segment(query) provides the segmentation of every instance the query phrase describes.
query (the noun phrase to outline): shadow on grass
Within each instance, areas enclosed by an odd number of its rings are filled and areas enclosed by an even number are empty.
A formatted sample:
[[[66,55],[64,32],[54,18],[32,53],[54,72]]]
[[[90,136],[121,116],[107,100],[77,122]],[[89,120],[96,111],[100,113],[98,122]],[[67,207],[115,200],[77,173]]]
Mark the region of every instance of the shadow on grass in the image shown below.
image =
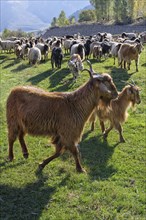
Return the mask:
[[[108,164],[109,159],[111,158],[114,152],[114,150],[117,145],[117,144],[114,146],[110,146],[107,141],[103,141],[103,139],[102,135],[91,137],[90,139],[86,139],[88,136],[90,132],[90,131],[83,135],[83,140],[80,145],[80,149],[82,161],[89,169],[88,173],[93,180],[96,179],[107,179],[111,176],[116,172],[116,170],[113,166]]]
[[[25,69],[30,67],[30,65],[28,64],[20,64],[18,67],[10,71],[15,73],[18,72],[19,72]]]
[[[5,69],[6,69],[11,67],[21,62],[21,61],[15,58],[10,58],[12,59],[6,59],[9,60],[13,60],[13,62],[12,62],[2,68]]]
[[[52,74],[52,70],[49,70],[45,71],[39,74],[28,79],[27,82],[31,82],[32,85],[36,85],[40,82],[47,78]]]
[[[29,219],[33,220],[37,220],[40,219],[41,214],[44,209],[49,209],[49,204],[51,203],[53,195],[58,187],[65,185],[68,178],[68,176],[65,177],[60,183],[53,187],[48,186],[48,185],[49,184],[45,183],[48,178],[41,175],[36,181],[28,184],[26,186],[22,188],[18,187],[14,187],[9,185],[4,184],[0,186],[1,198],[0,196],[1,207],[0,205],[1,213],[1,219],[23,220]]]
[[[126,84],[121,81],[125,81],[125,82],[129,80],[132,74],[129,74],[126,69],[122,69],[114,66],[112,65],[108,66],[105,66],[106,69],[110,69],[110,74],[113,79],[114,82],[117,87],[118,90],[121,90],[125,85]]]
[[[49,77],[50,81],[50,87],[47,88],[51,90],[49,91],[54,91],[54,87],[55,89],[56,92],[56,88],[55,87],[57,87],[57,91],[64,91],[68,90],[69,87],[73,82],[72,78],[65,80],[65,78],[69,73],[70,75],[70,72],[68,68],[64,68],[60,69],[56,69],[53,71],[51,76]]]
[[[144,63],[140,66],[146,67],[146,63]]]

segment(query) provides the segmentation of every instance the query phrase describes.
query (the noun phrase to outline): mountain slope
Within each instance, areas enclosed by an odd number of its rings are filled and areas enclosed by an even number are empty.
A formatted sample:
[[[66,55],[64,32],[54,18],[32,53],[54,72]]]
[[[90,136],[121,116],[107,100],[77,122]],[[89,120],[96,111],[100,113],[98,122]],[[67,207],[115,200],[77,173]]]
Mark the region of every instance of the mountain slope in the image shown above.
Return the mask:
[[[1,32],[5,28],[12,30],[16,30],[20,28],[21,29],[25,31],[31,31],[38,30],[46,28],[48,28],[53,18],[54,17],[58,17],[62,9],[65,11],[67,17],[78,9],[80,9],[89,4],[89,0],[81,1],[73,0],[68,2],[63,0],[61,1],[44,1],[38,0],[40,1],[30,0],[31,1],[25,0],[26,1],[20,0],[1,0],[0,3],[1,21],[0,30]]]

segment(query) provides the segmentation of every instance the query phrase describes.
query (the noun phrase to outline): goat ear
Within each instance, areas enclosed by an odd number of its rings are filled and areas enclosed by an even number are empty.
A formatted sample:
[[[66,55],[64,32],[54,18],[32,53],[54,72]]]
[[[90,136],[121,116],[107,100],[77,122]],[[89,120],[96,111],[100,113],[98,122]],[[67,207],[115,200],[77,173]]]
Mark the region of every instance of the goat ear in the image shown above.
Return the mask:
[[[132,92],[131,88],[128,88],[127,93],[127,95],[131,95],[132,93]]]

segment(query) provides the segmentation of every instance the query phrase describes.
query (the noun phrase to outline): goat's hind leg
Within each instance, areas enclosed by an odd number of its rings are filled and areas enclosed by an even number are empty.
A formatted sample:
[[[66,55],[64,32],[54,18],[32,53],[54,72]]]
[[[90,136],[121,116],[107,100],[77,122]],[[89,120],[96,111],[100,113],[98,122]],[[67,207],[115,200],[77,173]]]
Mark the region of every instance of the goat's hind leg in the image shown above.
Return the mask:
[[[113,125],[110,125],[110,127],[106,129],[103,133],[103,137],[106,142],[109,132],[113,129]]]
[[[56,150],[55,154],[50,157],[46,159],[41,163],[39,165],[39,170],[41,170],[50,162],[61,155],[64,151],[66,149],[59,143],[57,144],[56,145]]]
[[[9,147],[8,150],[8,159],[9,161],[13,161],[14,157],[13,150],[14,141],[15,142],[17,138],[17,132],[12,132],[14,133],[10,132],[9,131],[8,136]]]
[[[22,149],[23,155],[24,158],[27,159],[29,154],[28,153],[27,147],[24,140],[24,134],[22,130],[19,134],[19,136],[18,136],[20,144]]]
[[[79,155],[79,151],[77,147],[78,146],[73,145],[75,146],[73,146],[69,149],[71,153],[72,153],[75,160],[76,166],[77,173],[78,172],[82,173],[80,172],[86,172],[82,167],[80,162]]]

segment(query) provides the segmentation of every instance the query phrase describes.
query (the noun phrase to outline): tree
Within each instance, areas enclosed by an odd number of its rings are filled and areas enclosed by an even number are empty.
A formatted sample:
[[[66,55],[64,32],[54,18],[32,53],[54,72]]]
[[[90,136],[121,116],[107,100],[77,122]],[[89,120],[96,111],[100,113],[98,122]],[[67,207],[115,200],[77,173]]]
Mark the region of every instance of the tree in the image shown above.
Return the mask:
[[[62,10],[58,18],[58,25],[61,26],[68,25],[69,23],[69,21],[66,17],[66,15],[64,11]]]
[[[97,21],[100,20],[109,20],[110,18],[110,10],[109,10],[112,3],[112,0],[90,0],[90,2],[95,8],[96,15]]]
[[[79,15],[79,21],[78,19],[79,22],[90,21],[95,21],[96,19],[95,10],[85,10],[81,11],[81,13]]]
[[[69,23],[71,24],[75,24],[76,21],[74,16],[71,16],[69,19]]]
[[[58,19],[55,17],[53,17],[51,24],[52,27],[54,27],[58,25]]]

